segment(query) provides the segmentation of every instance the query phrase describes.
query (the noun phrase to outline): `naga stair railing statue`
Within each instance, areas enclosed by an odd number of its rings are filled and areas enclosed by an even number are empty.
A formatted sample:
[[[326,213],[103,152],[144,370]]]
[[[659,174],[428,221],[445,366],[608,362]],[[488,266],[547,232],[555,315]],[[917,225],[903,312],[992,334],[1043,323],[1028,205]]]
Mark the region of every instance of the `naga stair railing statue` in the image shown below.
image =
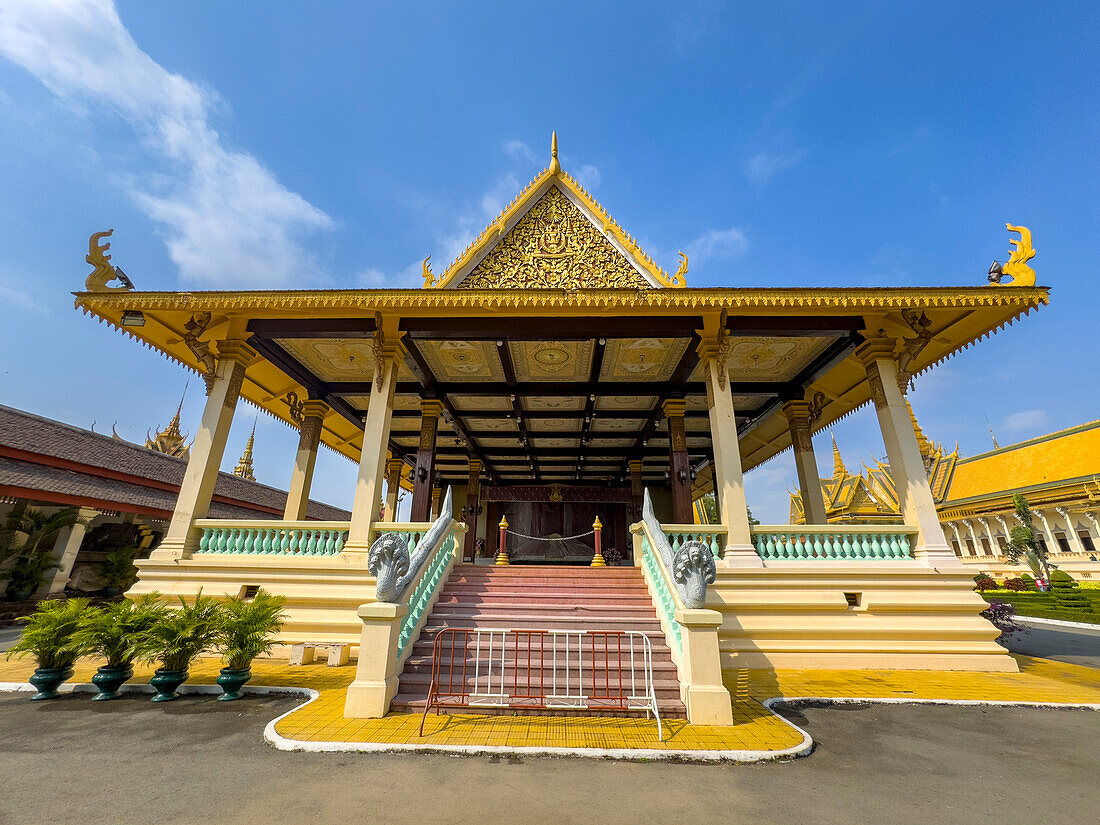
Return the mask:
[[[438,595],[439,590],[461,549],[461,535],[467,528],[453,517],[452,492],[449,487],[440,508],[440,516],[425,530],[419,529],[425,525],[401,525],[399,529],[382,531],[370,546],[367,562],[369,571],[376,577],[376,598],[377,602],[406,605],[408,609],[402,620],[397,645],[396,658],[400,661],[410,642],[419,631]]]
[[[709,543],[696,539],[694,530],[677,524],[671,534],[676,546],[670,540],[670,532],[657,521],[648,489],[643,492],[642,520],[630,527],[635,539],[635,563],[641,567],[677,670],[681,697],[687,709],[689,721],[695,724],[732,725],[731,697],[722,682],[718,632],[724,620],[718,611],[706,608],[708,586],[716,581],[717,569],[713,547],[727,533],[726,528],[716,525],[704,526],[698,538],[710,539]]]
[[[643,495],[642,521],[630,528],[640,539],[640,557],[636,556],[647,580],[668,642],[678,662],[681,653],[682,629],[675,616],[679,610],[705,607],[707,585],[715,582],[716,568],[713,554],[708,546],[699,541],[689,540],[680,542],[677,549],[673,549],[665,530],[656,518],[648,488]]]

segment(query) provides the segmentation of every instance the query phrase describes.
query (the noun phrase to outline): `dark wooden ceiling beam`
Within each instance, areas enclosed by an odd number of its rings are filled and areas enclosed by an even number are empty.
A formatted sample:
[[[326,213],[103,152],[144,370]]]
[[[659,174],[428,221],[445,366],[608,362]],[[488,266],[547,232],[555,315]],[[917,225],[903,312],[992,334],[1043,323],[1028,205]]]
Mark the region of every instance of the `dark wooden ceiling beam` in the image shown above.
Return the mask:
[[[402,318],[399,327],[412,338],[442,340],[528,341],[533,340],[592,340],[601,338],[676,337],[688,337],[702,326],[702,318],[697,316],[658,316],[642,319],[628,316],[543,316],[539,317],[495,317],[488,321],[483,317],[432,318]]]
[[[517,424],[518,430],[518,438],[524,446],[528,448],[528,457],[531,462],[531,471],[536,481],[541,480],[537,465],[534,460],[534,455],[530,451],[530,435],[527,430],[524,418],[524,410],[518,396],[514,392],[517,383],[514,366],[509,347],[498,341],[497,351],[507,387],[513,391],[509,395],[509,403],[511,404],[513,417]]]
[[[733,335],[738,337],[759,336],[792,337],[843,336],[865,328],[865,322],[861,316],[727,316],[726,329]]]
[[[482,461],[483,468],[491,481],[494,477],[494,469],[491,461],[482,454],[476,442],[469,434],[452,405],[445,395],[438,395],[438,399],[442,405],[449,420],[450,425],[464,445],[468,457]],[[406,337],[404,341],[409,361],[409,367],[418,378],[423,386],[425,395],[436,397],[435,388],[435,377],[415,342]],[[440,452],[437,446],[436,453]]]
[[[285,318],[283,319],[253,319],[248,322],[247,330],[255,335],[265,338],[294,338],[298,339],[339,338],[370,338],[377,328],[373,318]]]

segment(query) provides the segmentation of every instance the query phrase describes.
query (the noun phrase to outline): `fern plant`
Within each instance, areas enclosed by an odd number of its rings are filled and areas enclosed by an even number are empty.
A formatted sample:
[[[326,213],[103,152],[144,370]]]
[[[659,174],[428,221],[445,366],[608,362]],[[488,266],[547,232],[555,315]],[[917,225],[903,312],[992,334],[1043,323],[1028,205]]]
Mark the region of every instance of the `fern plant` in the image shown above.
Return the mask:
[[[176,671],[186,671],[195,658],[215,641],[221,622],[223,610],[222,605],[214,598],[202,596],[201,591],[190,604],[180,596],[180,607],[165,609],[145,632],[137,637],[133,646],[135,657],[148,661],[160,661],[163,670]]]
[[[75,642],[85,653],[100,656],[106,660],[105,667],[118,668],[130,665],[135,657],[141,639],[152,627],[163,619],[167,610],[159,594],[147,594],[134,601],[123,601],[109,604],[101,608],[88,610],[82,618],[75,635]]]
[[[235,596],[223,603],[223,615],[217,634],[217,647],[229,669],[242,670],[248,668],[255,657],[269,652],[275,644],[275,637],[287,619],[284,611],[285,597],[277,596],[260,589],[250,601]]]
[[[33,655],[40,669],[68,669],[84,652],[75,636],[82,619],[89,609],[89,601],[82,597],[65,600],[45,600],[40,603],[35,613],[22,619],[26,626],[21,636],[8,652],[8,659],[12,656]]]
[[[106,587],[115,588],[119,591],[127,590],[136,580],[138,571],[133,561],[138,551],[132,548],[121,548],[108,553],[101,563],[98,571],[100,578]]]

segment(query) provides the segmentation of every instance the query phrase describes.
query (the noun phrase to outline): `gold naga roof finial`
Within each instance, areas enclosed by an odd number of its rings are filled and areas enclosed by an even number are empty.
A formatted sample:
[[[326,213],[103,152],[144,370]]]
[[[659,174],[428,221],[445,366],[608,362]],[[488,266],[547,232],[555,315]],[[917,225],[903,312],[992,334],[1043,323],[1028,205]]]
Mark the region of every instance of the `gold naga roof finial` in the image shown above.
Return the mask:
[[[114,229],[93,233],[89,240],[89,251],[85,261],[94,267],[93,272],[88,275],[85,282],[85,290],[89,292],[124,291],[135,289],[133,284],[122,270],[110,264],[111,257],[107,252],[112,245],[108,242],[99,243],[102,238],[111,237]],[[118,286],[108,286],[109,282],[116,279],[122,284]]]
[[[435,274],[431,270],[430,263],[431,254],[422,261],[422,274],[424,278],[423,288],[431,288],[435,286],[437,281]]]
[[[671,285],[675,287],[686,287],[686,275],[688,272],[688,257],[683,251],[679,251],[680,262],[678,268],[671,281]]]
[[[558,146],[556,130],[552,132],[551,161],[549,167],[550,174],[555,175],[560,174],[562,170],[558,158]]]
[[[1020,233],[1020,239],[1010,238],[1010,242],[1014,248],[1008,262],[1004,264],[994,260],[989,269],[988,279],[991,284],[1021,286],[1035,286],[1036,276],[1035,271],[1027,264],[1036,254],[1032,246],[1031,233],[1028,228],[1005,223],[1009,232],[1016,232]],[[1012,280],[1006,283],[1002,282],[1003,276],[1009,276]]]

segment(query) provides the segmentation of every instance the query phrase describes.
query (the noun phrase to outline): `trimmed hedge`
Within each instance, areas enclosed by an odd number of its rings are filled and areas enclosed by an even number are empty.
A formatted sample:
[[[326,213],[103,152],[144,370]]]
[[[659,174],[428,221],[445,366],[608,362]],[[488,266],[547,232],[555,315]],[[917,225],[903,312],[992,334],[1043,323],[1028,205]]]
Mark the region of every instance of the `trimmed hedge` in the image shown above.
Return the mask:
[[[980,595],[988,602],[996,600],[1012,604],[1019,616],[1042,618],[1090,623],[1100,623],[1100,590],[1079,589],[1073,588],[1075,598],[1072,605],[1055,593],[1023,592],[1004,589],[980,592]]]

